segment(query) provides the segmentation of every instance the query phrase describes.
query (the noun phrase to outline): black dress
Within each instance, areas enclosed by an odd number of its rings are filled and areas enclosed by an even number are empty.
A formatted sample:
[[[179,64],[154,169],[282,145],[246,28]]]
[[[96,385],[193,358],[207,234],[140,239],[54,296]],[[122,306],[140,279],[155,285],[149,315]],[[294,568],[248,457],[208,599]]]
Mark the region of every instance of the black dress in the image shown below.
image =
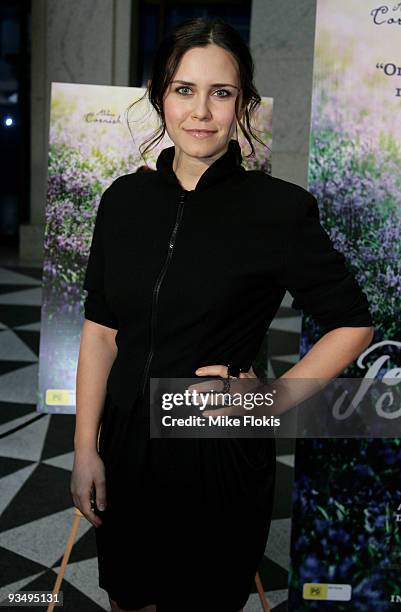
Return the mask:
[[[372,326],[367,299],[339,253],[320,224],[316,199],[304,188],[258,171],[246,171],[242,165],[241,150],[236,140],[231,140],[227,152],[205,170],[193,191],[184,191],[173,170],[174,146],[160,152],[155,172],[133,173],[119,177],[104,192],[99,205],[85,279],[85,318],[117,330],[118,355],[109,374],[98,449],[105,464],[107,503],[102,526],[95,530],[99,565],[99,583],[122,608],[135,609],[155,602],[162,612],[237,612],[246,603],[265,549],[270,526],[275,480],[275,441],[271,438],[222,438],[158,439],[149,437],[149,377],[194,377],[198,366],[233,363],[248,371],[287,288],[295,299],[292,305],[312,315],[325,331],[344,326]]]

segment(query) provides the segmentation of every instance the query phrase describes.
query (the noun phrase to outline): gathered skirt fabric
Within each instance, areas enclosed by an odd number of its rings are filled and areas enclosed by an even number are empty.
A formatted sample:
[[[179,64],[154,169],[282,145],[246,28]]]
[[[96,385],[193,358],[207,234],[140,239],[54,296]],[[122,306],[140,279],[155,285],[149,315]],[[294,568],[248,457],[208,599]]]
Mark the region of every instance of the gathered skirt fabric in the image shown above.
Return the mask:
[[[121,408],[107,394],[103,414],[99,445],[99,453],[105,465],[107,506],[105,512],[99,513],[103,522],[95,531],[98,556],[99,584],[122,609],[132,610],[156,603],[158,612],[238,612],[246,603],[265,550],[271,521],[276,471],[276,450],[274,438],[179,438],[173,439],[149,438],[149,422],[140,408],[141,397],[129,408]]]

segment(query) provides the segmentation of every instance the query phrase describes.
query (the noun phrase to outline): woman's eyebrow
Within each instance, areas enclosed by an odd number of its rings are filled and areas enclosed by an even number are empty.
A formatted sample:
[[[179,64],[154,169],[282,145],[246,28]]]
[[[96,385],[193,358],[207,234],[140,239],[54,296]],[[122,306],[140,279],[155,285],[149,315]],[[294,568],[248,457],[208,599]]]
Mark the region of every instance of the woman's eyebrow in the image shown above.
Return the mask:
[[[227,86],[232,87],[238,89],[238,87],[234,85],[227,83],[215,83],[210,86],[211,87],[225,87]],[[170,82],[173,83],[181,83],[185,85],[192,86],[196,86],[196,84],[192,82],[181,80],[174,80]]]

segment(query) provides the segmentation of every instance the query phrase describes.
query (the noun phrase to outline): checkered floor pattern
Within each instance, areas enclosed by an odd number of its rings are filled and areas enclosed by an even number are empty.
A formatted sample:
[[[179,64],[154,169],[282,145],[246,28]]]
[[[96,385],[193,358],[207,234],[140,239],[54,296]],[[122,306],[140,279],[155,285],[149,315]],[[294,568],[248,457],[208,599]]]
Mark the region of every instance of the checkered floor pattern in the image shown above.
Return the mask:
[[[74,512],[69,493],[69,483],[73,460],[74,416],[40,414],[35,411],[38,370],[42,268],[0,262],[0,513],[0,601],[10,592],[21,590],[52,591],[59,569],[74,516]],[[264,558],[259,572],[272,612],[283,612],[287,610],[287,587],[290,537],[291,498],[294,458],[294,440],[278,440],[277,485],[272,525]],[[98,587],[94,529],[86,519],[81,518],[75,544],[73,548],[62,585],[65,612],[95,612],[109,609],[107,594]],[[288,293],[269,330],[269,376],[278,377],[298,360],[299,338],[301,318],[290,306]],[[262,608],[255,586],[245,608],[245,612],[260,612]]]

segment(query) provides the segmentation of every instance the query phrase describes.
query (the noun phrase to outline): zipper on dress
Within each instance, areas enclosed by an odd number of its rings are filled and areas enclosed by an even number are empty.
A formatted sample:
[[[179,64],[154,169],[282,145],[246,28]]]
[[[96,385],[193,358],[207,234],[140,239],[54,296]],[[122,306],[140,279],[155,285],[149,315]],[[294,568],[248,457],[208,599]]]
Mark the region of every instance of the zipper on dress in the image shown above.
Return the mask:
[[[163,279],[170,261],[174,247],[177,231],[183,212],[187,192],[182,190],[180,197],[175,223],[170,236],[167,254],[163,265],[153,288],[151,318],[151,331],[150,348],[141,381],[141,397],[144,393],[148,374],[153,354],[157,314],[156,309],[159,291]]]

